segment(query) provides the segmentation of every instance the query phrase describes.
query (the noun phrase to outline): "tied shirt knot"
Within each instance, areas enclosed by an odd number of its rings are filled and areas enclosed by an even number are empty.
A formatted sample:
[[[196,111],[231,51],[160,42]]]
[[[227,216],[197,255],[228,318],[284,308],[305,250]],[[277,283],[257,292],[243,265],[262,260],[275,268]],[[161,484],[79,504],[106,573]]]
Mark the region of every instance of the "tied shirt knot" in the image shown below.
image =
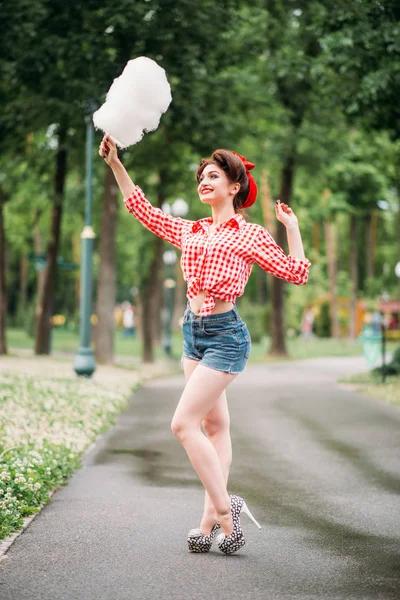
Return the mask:
[[[200,316],[207,316],[211,314],[213,309],[215,306],[215,299],[213,295],[208,291],[206,290],[206,295],[202,305],[200,309]],[[188,286],[187,296],[188,294],[189,299],[194,299],[200,291],[200,278],[196,276],[191,276],[187,282]]]

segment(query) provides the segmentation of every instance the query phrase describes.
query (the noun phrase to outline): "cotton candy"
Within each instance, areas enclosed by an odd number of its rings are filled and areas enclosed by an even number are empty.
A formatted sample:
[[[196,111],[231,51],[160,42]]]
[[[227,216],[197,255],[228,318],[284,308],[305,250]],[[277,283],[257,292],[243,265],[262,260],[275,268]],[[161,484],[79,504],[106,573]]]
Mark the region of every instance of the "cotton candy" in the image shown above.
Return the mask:
[[[110,135],[114,142],[121,148],[125,148],[139,142],[145,133],[157,129],[162,114],[166,112],[172,99],[170,86],[164,69],[151,59],[147,57],[139,57],[128,62],[121,75],[114,80],[107,94],[105,103],[93,115],[93,122],[95,127]]]

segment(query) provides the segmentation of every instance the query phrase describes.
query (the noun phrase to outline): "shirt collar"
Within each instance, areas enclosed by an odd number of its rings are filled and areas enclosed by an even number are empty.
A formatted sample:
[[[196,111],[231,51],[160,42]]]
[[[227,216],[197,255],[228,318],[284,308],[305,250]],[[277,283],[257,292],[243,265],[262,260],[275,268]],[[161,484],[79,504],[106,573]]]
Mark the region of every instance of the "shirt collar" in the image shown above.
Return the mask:
[[[240,213],[237,213],[227,221],[226,220],[222,225],[240,229],[246,222],[244,218]],[[205,229],[205,225],[211,225],[213,221],[211,217],[207,217],[209,218],[204,218],[197,221],[193,224],[192,228],[192,232],[195,233],[201,229]]]

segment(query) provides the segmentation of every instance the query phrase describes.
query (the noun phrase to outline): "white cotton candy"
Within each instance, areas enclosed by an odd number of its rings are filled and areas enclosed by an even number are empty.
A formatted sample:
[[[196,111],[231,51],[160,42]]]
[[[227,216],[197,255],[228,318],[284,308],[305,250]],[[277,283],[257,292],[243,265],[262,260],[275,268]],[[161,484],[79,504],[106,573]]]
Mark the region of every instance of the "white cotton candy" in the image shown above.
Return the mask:
[[[146,57],[139,57],[128,62],[121,75],[114,80],[107,94],[105,103],[93,115],[93,122],[96,128],[110,135],[113,140],[119,147],[124,148],[137,143],[142,139],[144,133],[157,129],[161,116],[167,109],[172,99],[170,86],[167,79],[165,71],[153,60]]]

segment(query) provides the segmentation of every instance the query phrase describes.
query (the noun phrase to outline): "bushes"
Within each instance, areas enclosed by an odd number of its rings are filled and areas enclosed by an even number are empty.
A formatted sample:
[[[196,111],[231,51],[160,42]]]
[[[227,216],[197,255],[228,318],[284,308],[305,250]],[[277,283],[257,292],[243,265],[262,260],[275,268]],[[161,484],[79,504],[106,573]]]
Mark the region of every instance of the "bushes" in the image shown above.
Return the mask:
[[[321,306],[318,314],[315,319],[313,326],[313,330],[318,337],[325,338],[331,337],[331,324],[330,309],[329,302],[324,302]]]
[[[400,375],[400,347],[396,348],[393,354],[391,362],[385,366],[385,371],[386,375]],[[372,371],[377,374],[382,374],[383,367],[381,366]]]
[[[32,514],[39,511],[40,507],[49,501],[51,491],[64,482],[80,464],[78,455],[65,447],[52,444],[45,443],[38,452],[33,444],[21,446],[5,452],[1,458],[0,477],[0,539],[6,537],[10,532],[19,528],[23,525],[23,519]]]

